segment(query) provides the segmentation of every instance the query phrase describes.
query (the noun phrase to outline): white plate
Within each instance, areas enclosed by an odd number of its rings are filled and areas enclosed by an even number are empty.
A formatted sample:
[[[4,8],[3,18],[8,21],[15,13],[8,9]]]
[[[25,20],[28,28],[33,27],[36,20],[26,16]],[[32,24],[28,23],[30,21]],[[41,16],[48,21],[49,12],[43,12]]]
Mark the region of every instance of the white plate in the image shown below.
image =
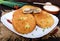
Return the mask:
[[[53,18],[54,19],[54,23],[51,27],[44,29],[41,28],[37,26],[36,27],[32,32],[27,34],[23,34],[19,33],[14,30],[13,25],[8,22],[7,23],[7,19],[12,20],[12,16],[14,11],[7,13],[1,17],[1,21],[8,29],[17,34],[24,37],[29,38],[38,38],[43,36],[49,33],[49,32],[55,28],[55,26],[57,26],[59,19],[55,16],[51,14],[50,14]]]

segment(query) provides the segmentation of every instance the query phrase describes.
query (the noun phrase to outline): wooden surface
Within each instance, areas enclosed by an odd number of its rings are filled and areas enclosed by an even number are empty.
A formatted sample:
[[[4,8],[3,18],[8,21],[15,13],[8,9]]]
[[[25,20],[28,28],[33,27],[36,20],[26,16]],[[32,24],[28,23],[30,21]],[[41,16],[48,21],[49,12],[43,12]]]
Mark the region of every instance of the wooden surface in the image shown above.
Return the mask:
[[[28,39],[28,38],[24,38],[24,37],[20,36],[12,32],[7,28],[0,21],[0,41],[42,41],[42,40],[46,40],[46,41],[49,40],[52,41],[54,39],[54,40],[59,40],[60,41],[59,39],[60,39],[59,37],[60,37],[60,20],[58,26],[56,26],[56,28],[47,35],[43,37],[37,39]],[[3,7],[1,10],[2,13],[0,13],[0,14],[4,15],[4,14],[12,11],[12,9],[9,8],[9,7],[6,7],[6,6],[0,6],[0,8]],[[60,19],[60,13],[56,15]],[[8,8],[7,10],[6,8]],[[57,31],[56,31],[57,30]],[[56,32],[55,31],[56,31]]]

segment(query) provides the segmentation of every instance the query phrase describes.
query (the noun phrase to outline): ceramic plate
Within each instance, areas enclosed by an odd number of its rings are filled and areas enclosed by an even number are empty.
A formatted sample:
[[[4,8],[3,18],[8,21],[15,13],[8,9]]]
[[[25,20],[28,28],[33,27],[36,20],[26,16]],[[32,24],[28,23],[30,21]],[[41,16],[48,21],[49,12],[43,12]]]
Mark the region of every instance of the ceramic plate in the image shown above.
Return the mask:
[[[41,28],[38,26],[36,26],[36,27],[32,32],[27,34],[23,34],[19,33],[14,30],[13,25],[8,22],[7,19],[12,20],[13,13],[16,11],[12,11],[12,12],[7,13],[1,17],[1,21],[8,29],[17,34],[24,37],[29,38],[38,38],[43,36],[47,34],[57,26],[59,19],[55,16],[51,14],[49,14],[53,17],[54,21],[54,24],[52,26],[45,29]]]

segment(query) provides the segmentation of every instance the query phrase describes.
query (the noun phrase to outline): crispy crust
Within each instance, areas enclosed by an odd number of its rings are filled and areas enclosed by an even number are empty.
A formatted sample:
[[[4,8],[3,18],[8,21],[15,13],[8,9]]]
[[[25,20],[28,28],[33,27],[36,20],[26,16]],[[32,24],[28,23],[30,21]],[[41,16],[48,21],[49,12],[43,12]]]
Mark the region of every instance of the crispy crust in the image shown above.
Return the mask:
[[[42,13],[34,14],[38,27],[39,25],[41,28],[45,28],[50,27],[53,25],[54,21],[54,20],[51,15],[48,15],[50,14],[45,11],[40,12]]]
[[[31,15],[33,14],[23,14],[21,10],[16,10],[13,15],[12,23],[15,30],[20,33],[25,34],[29,33],[33,31],[36,25],[35,20],[35,18]],[[18,19],[22,17],[26,17],[28,18],[24,20]],[[30,25],[30,28],[25,28],[25,25],[28,24]]]

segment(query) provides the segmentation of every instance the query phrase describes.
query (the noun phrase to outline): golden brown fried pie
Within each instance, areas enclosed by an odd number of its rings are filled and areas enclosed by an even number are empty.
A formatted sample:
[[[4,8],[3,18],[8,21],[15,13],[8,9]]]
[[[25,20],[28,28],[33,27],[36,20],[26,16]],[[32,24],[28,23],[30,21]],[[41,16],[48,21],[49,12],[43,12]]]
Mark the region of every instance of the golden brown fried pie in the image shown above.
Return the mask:
[[[13,19],[12,20],[13,26],[16,31],[20,33],[25,34],[29,33],[33,31],[36,25],[35,20],[35,18],[31,15],[33,14],[25,14],[21,12],[23,11],[19,10],[16,10],[13,15]]]
[[[38,13],[42,10],[38,7],[37,7],[29,5],[26,5],[21,8],[24,14],[25,13],[31,13],[29,14],[33,13],[31,14],[35,13]]]
[[[41,13],[34,14],[38,27],[39,25],[42,29],[43,28],[51,27],[53,25],[54,21],[54,20],[51,15],[47,12],[45,11],[41,11]]]
[[[32,13],[34,8],[36,8],[34,6],[30,5],[26,5],[21,8],[24,14],[25,13]]]

